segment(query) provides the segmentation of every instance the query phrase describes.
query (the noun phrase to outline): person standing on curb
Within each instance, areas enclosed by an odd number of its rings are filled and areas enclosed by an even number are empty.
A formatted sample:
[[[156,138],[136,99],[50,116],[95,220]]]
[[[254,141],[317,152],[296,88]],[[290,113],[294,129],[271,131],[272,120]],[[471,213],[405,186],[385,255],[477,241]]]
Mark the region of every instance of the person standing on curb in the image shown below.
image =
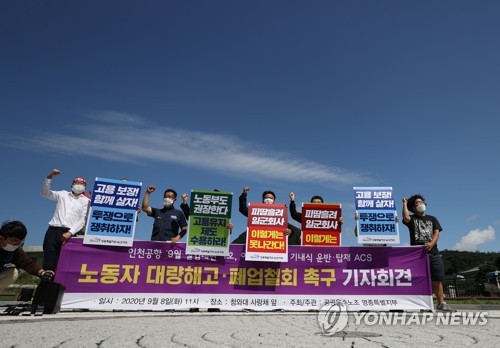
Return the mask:
[[[45,178],[42,189],[42,196],[48,199],[57,202],[53,216],[49,222],[49,226],[45,234],[43,245],[44,257],[43,269],[47,270],[56,271],[57,264],[62,245],[64,244],[84,227],[90,202],[89,198],[85,195],[86,183],[86,179],[79,177],[73,179],[71,186],[71,191],[62,190],[54,192],[51,188],[52,178],[61,173],[59,169],[53,169]]]
[[[288,236],[288,245],[301,245],[301,230],[288,222],[287,227],[284,231],[284,235]],[[249,187],[244,187],[242,193],[239,197],[239,212],[244,216],[248,217],[248,213],[247,196],[249,191]],[[262,197],[262,203],[267,204],[274,204],[276,199],[276,194],[272,191],[268,190],[263,192]],[[246,244],[246,231],[245,231],[237,237],[233,242],[233,244]]]
[[[403,224],[409,229],[411,245],[423,245],[429,256],[430,271],[432,283],[432,290],[438,301],[437,311],[455,312],[444,300],[443,282],[444,278],[444,266],[442,256],[439,252],[437,244],[442,227],[436,217],[426,214],[426,205],[424,197],[418,193],[408,198],[403,198],[403,207],[402,211],[403,219]]]
[[[164,207],[160,209],[151,207],[149,204],[150,195],[155,191],[156,187],[153,185],[148,185],[142,204],[142,210],[149,216],[154,218],[151,240],[154,241],[170,241],[173,243],[177,243],[187,232],[187,221],[183,212],[173,207],[177,198],[177,192],[172,189],[165,190],[163,197]]]

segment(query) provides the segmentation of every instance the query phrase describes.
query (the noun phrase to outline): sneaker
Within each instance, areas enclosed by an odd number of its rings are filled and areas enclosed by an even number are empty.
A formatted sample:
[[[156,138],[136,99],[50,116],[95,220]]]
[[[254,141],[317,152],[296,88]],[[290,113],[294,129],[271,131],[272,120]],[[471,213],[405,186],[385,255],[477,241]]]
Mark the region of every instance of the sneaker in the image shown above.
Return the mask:
[[[436,307],[437,311],[448,312],[455,312],[457,311],[453,309],[448,305],[444,302],[443,302]]]

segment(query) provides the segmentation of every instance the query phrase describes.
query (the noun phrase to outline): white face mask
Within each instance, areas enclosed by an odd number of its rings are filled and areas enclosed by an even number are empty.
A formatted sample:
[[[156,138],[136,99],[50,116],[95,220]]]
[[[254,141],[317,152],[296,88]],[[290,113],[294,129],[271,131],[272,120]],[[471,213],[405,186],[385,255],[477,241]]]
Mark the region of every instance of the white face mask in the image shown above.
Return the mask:
[[[12,252],[16,250],[21,246],[19,245],[5,244],[7,245],[1,247],[6,251]]]
[[[84,192],[86,187],[84,185],[80,184],[74,184],[72,187],[72,192],[76,194],[80,194]]]
[[[164,198],[164,205],[168,207],[168,206],[172,206],[174,202],[175,201],[171,198],[167,197],[168,198]]]
[[[426,208],[426,205],[425,204],[422,204],[418,205],[415,209],[419,212],[421,213],[425,212]]]
[[[265,198],[264,201],[265,204],[272,204],[274,203],[274,199],[270,198]]]

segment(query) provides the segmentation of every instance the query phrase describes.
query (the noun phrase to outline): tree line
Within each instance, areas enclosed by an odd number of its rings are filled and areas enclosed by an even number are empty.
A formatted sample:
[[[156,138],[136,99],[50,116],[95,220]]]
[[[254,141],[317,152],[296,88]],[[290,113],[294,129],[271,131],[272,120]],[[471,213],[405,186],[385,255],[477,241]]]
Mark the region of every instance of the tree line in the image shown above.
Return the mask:
[[[478,267],[480,273],[484,274],[491,271],[500,270],[500,252],[482,252],[476,251],[472,252],[468,251],[442,250],[441,251],[445,268],[445,275],[453,275]]]

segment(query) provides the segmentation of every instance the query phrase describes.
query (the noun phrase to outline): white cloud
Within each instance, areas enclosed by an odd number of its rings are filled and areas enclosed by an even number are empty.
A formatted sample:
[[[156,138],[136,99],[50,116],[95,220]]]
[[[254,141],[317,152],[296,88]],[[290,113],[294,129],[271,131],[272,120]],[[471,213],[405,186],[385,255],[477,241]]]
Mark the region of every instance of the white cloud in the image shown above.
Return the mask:
[[[469,231],[466,235],[462,237],[460,241],[454,245],[452,249],[456,250],[471,251],[475,251],[479,250],[478,246],[495,240],[495,231],[492,226],[487,226],[489,227],[483,230],[477,229]]]
[[[106,122],[122,122],[120,123],[126,122],[130,124],[142,124],[143,120],[141,117],[131,114],[121,112],[111,111],[103,111],[99,112],[93,112],[83,116],[99,122],[105,121]]]
[[[71,129],[79,129],[78,134],[46,132],[42,132],[24,137],[11,138],[10,145],[44,152],[48,151],[76,155],[82,155],[120,162],[142,163],[148,161],[180,164],[197,168],[241,176],[265,179],[269,178],[297,182],[314,182],[337,185],[354,185],[359,182],[370,183],[371,179],[365,175],[342,169],[330,167],[320,163],[304,160],[290,153],[280,153],[253,143],[245,143],[231,135],[206,133],[198,131],[155,126],[134,115],[111,112],[105,112],[98,114],[94,113],[86,118],[92,120]]]
[[[467,217],[467,221],[471,222],[472,221],[478,220],[480,216],[478,214],[474,214],[476,215],[473,215],[468,218]]]

